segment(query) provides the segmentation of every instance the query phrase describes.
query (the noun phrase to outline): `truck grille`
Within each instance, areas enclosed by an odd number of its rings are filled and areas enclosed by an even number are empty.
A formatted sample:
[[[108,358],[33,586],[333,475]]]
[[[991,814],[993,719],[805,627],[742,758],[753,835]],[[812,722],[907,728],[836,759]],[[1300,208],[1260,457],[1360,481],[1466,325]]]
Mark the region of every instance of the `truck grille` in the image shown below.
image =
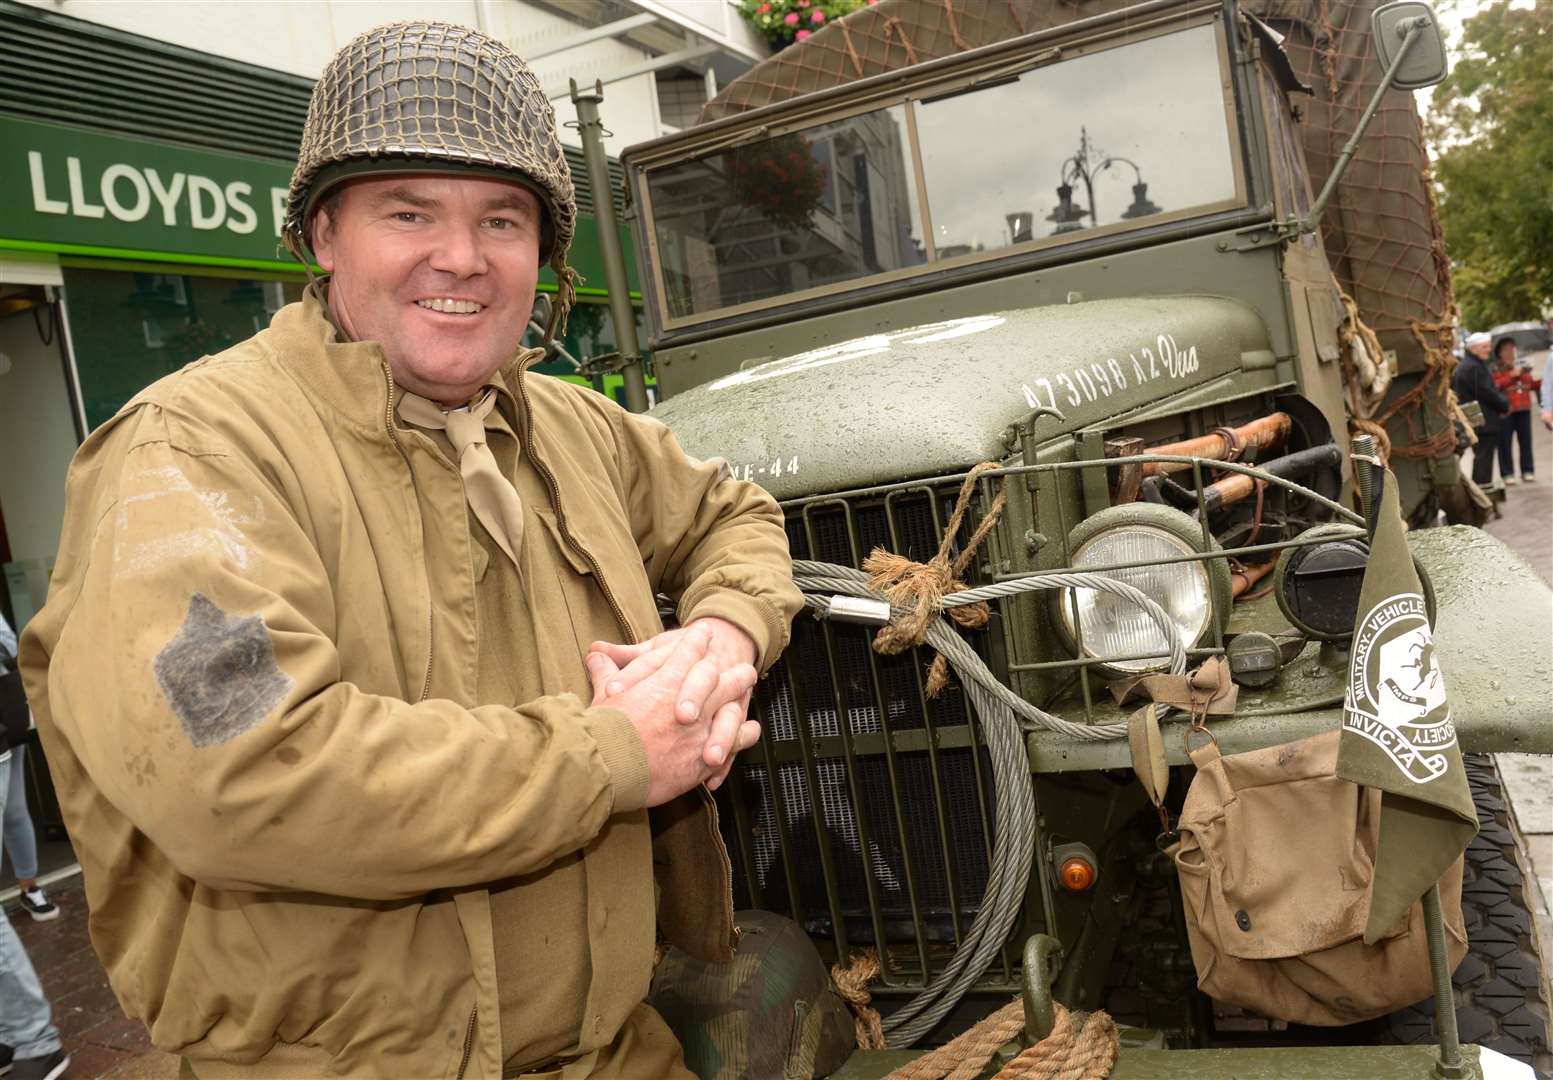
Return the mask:
[[[937,956],[956,944],[978,909],[987,882],[993,790],[989,763],[960,687],[953,685],[934,701],[923,693],[929,650],[882,657],[871,649],[871,628],[822,623],[801,614],[794,623],[792,646],[756,691],[756,714],[765,731],[760,748],[743,756],[721,795],[725,837],[735,862],[735,902],[789,915],[818,938],[831,940],[839,957],[860,946],[880,947],[885,985],[911,989],[927,980]],[[786,526],[793,555],[857,567],[876,545],[924,561],[936,552],[959,485],[914,488],[867,500],[809,503],[790,511]],[[986,657],[987,632],[967,636]]]

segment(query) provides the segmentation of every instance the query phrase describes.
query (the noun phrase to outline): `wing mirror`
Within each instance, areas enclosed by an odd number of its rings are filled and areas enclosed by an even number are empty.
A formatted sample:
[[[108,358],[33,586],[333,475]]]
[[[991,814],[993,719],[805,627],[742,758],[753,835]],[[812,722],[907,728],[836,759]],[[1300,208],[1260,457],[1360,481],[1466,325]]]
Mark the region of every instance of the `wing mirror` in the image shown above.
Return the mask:
[[[1395,0],[1376,9],[1372,14],[1372,37],[1378,58],[1387,71],[1390,85],[1397,89],[1411,91],[1435,85],[1444,79],[1449,69],[1443,38],[1435,14],[1428,4],[1418,0]]]
[[[1304,219],[1292,219],[1282,227],[1290,233],[1311,233],[1318,228],[1326,205],[1348,165],[1387,91],[1392,88],[1410,91],[1434,85],[1446,78],[1448,66],[1444,43],[1434,11],[1421,0],[1394,0],[1375,9],[1372,14],[1372,38],[1378,58],[1386,70],[1381,82],[1328,176],[1326,182]]]

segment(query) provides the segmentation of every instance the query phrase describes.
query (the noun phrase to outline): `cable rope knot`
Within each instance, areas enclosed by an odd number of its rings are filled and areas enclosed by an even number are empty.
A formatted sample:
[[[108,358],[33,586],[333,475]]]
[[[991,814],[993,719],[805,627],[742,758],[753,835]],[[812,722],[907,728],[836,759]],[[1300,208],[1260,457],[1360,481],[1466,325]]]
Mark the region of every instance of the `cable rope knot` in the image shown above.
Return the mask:
[[[1103,1010],[1078,1015],[1054,1000],[1055,1025],[1047,1036],[1022,1050],[996,1073],[997,1080],[1107,1080],[1119,1055],[1119,1032],[1113,1019]],[[1015,1000],[948,1043],[889,1073],[884,1080],[976,1080],[1001,1048],[1025,1030],[1023,1003]]]
[[[923,644],[936,618],[944,613],[964,629],[983,628],[991,619],[991,610],[985,600],[946,608],[944,598],[970,588],[960,579],[1006,506],[1006,488],[1002,481],[987,512],[957,557],[949,558],[960,527],[972,503],[978,479],[987,471],[1000,467],[994,462],[985,462],[974,467],[965,478],[936,554],[924,563],[875,547],[861,566],[868,575],[868,588],[887,599],[897,613],[874,637],[875,650],[889,656]],[[926,695],[935,699],[948,684],[948,661],[940,652],[929,666]]]
[[[886,1043],[879,1012],[871,1006],[870,984],[881,970],[877,951],[873,948],[853,953],[849,965],[833,964],[831,970],[832,980],[836,990],[854,1014],[856,1043],[860,1049],[869,1050],[885,1049]]]

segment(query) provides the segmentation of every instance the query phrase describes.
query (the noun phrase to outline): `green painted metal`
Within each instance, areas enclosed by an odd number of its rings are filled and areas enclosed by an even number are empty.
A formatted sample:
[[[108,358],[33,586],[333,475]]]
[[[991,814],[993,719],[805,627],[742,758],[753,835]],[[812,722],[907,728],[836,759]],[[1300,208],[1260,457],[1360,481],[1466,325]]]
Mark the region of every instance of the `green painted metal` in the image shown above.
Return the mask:
[[[736,371],[673,398],[655,411],[693,455],[726,457],[739,476],[758,481],[780,499],[916,477],[944,475],[1008,455],[1012,430],[1034,410],[1046,410],[1042,431],[1052,437],[1151,404],[1160,398],[1242,369],[1246,356],[1269,349],[1265,328],[1252,309],[1234,300],[1200,296],[1097,301],[1001,312],[921,323],[907,329],[870,334]]]
[[[654,338],[654,354],[661,382],[670,396],[749,366],[875,332],[1017,308],[1062,306],[1076,293],[1089,300],[1196,293],[1236,298],[1256,310],[1267,329],[1270,353],[1261,362],[1273,361],[1281,383],[1295,381],[1295,367],[1287,361],[1298,349],[1277,250],[1272,248],[1227,254],[1218,247],[1236,235],[1230,230],[1143,246],[1132,240],[1132,250],[1100,256],[1082,251],[1071,253],[1061,265],[1032,270],[992,264],[981,280],[947,287],[938,281],[921,282],[907,297],[881,301],[844,295],[774,321],[738,320],[717,329],[716,337],[685,344]]]
[[[598,219],[594,233],[610,298],[609,305],[621,365],[626,407],[633,412],[645,412],[648,407],[641,352],[637,340],[635,320],[628,283],[629,272],[624,252],[629,237],[616,223],[613,200],[606,199],[594,209]],[[574,80],[571,85],[572,100],[578,116],[577,129],[583,140],[586,171],[591,185],[609,187],[608,161],[603,144],[604,129],[599,117],[598,105],[603,99],[602,86],[581,93]]]
[[[1433,1080],[1433,1046],[1357,1047],[1297,1047],[1184,1050],[1136,1049],[1125,1043],[1109,1080]],[[922,1054],[918,1051],[861,1051],[853,1055],[829,1080],[879,1080]],[[1479,1046],[1467,1046],[1462,1048],[1468,1077],[1484,1080]]]
[[[784,500],[790,522],[825,508],[878,503],[945,483],[985,459],[1019,469],[1006,477],[1009,500],[973,569],[981,580],[999,580],[1070,565],[1073,529],[1109,503],[1109,485],[1097,462],[1118,430],[1156,445],[1283,408],[1279,394],[1304,397],[1299,437],[1324,442],[1318,412],[1340,443],[1346,429],[1338,365],[1319,357],[1336,343],[1311,314],[1330,277],[1321,248],[1273,242],[1273,170],[1288,167],[1272,153],[1256,81],[1265,58],[1251,51],[1231,65],[1249,171],[1245,210],[1177,230],[1144,230],[1107,239],[1077,235],[1071,247],[832,293],[660,333],[654,339],[657,375],[670,400],[656,411],[694,455],[719,457]],[[1139,785],[1123,782],[1131,757],[1125,741],[1080,742],[1034,732],[1028,736],[1041,854],[1012,940],[1047,934],[1064,949],[1054,997],[1079,1009],[1101,1005],[1111,961],[1128,930],[1129,900],[1162,879]],[[1409,541],[1438,598],[1436,640],[1462,745],[1467,750],[1553,752],[1546,686],[1553,682],[1553,591],[1503,545],[1475,529],[1416,532]],[[1147,987],[1165,1003],[1141,1019],[1159,1031],[1127,1033],[1115,1078],[1432,1077],[1436,1047],[1302,1047],[1166,1051],[1215,1041],[1209,1002],[1190,991],[1194,975],[1177,909],[1156,970],[1173,980]],[[991,666],[1020,695],[1071,718],[1105,724],[1124,719],[1099,678],[1073,680],[1074,662],[1053,628],[1049,595],[1028,594],[1002,602],[990,640]],[[1242,689],[1236,715],[1211,724],[1225,753],[1286,742],[1338,726],[1349,661],[1339,645],[1312,643],[1264,690]],[[936,758],[928,782],[902,793],[893,755],[959,745],[976,737],[973,724],[793,740],[764,750],[766,763],[890,756],[891,801],[941,805]],[[1055,885],[1047,868],[1050,844],[1080,840],[1102,855],[1101,879],[1089,893],[1070,894]],[[1192,651],[1193,663],[1220,652],[1228,636],[1253,629],[1276,635],[1289,627],[1271,596],[1230,606],[1230,618]],[[852,97],[841,89],[719,124],[717,137],[735,140],[764,123],[817,120]],[[1157,354],[1160,334],[1197,347],[1198,365],[1187,378],[1137,379],[1144,344]],[[844,1080],[879,1078],[914,1056],[898,1051],[857,1054],[836,1076]],[[655,162],[695,150],[695,133],[654,145]],[[827,868],[791,863],[785,841],[781,850],[788,887]],[[1411,477],[1398,465],[1411,505],[1429,496],[1428,476]],[[1114,358],[1128,380],[1106,393],[1094,378]],[[1342,500],[1316,500],[1314,516],[1353,520]],[[1169,725],[1165,742],[1170,761],[1183,765],[1182,725]],[[1179,479],[1201,491],[1213,465],[1197,463]],[[1486,635],[1513,611],[1515,632]],[[1479,1048],[1467,1047],[1470,1075],[1478,1075]],[[962,911],[950,867],[950,908]],[[1270,1032],[1243,1038],[1277,1042],[1290,1036]],[[1263,542],[1254,554],[1275,553],[1280,542]],[[910,69],[897,74],[903,84],[923,77]],[[898,996],[907,977],[879,992]],[[887,824],[875,813],[859,831]],[[909,945],[891,957],[912,964]]]
[[[1451,691],[1452,715],[1464,751],[1553,753],[1553,717],[1548,710],[1548,687],[1553,684],[1553,592],[1527,563],[1497,539],[1471,527],[1459,526],[1411,532],[1408,539],[1415,557],[1431,578],[1437,597],[1436,643],[1440,665]],[[1347,653],[1313,645],[1284,668],[1278,681],[1266,691],[1242,689],[1235,718],[1214,720],[1212,727],[1223,752],[1232,753],[1294,740],[1337,728],[1341,720],[1341,701],[1347,675]],[[1033,771],[1050,772],[1130,767],[1127,743],[1082,743],[1042,731],[1027,737]],[[1188,762],[1180,738],[1167,735],[1166,750],[1173,765]],[[1486,635],[1483,628],[1504,625],[1507,612],[1516,612],[1514,633]],[[1125,711],[1117,708],[1110,716],[1099,710],[1097,721],[1124,719]],[[1271,617],[1263,616],[1256,624],[1265,629]]]
[[[1061,942],[1048,934],[1032,934],[1026,943],[1024,950],[1024,991],[1023,996],[1026,1032],[1030,1038],[1037,1040],[1045,1038],[1055,1028],[1055,1004],[1052,997],[1052,986],[1062,965],[1063,949]]]
[[[1109,1080],[1291,1080],[1434,1080],[1435,1046],[1300,1047],[1273,1047],[1123,1052]],[[1479,1047],[1462,1047],[1468,1077],[1483,1078],[1479,1057]]]

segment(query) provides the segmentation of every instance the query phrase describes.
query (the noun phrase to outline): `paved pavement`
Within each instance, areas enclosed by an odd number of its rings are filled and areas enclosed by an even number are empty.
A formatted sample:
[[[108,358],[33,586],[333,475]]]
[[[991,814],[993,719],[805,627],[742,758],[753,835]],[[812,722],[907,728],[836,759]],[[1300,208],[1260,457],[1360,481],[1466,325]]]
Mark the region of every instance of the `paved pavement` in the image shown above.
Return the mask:
[[[69,1075],[74,1080],[101,1077],[117,1080],[173,1080],[178,1072],[177,1058],[153,1050],[141,1024],[123,1017],[91,948],[86,931],[85,903],[78,876],[54,883],[49,892],[63,911],[60,919],[38,924],[8,904],[11,919],[27,947],[55,1010],[55,1018],[74,1063]],[[1553,962],[1553,920],[1548,913],[1553,901],[1553,759],[1524,755],[1499,755],[1512,806],[1528,842],[1528,856],[1541,883],[1540,933],[1544,963]],[[1539,482],[1510,488],[1501,519],[1491,522],[1487,530],[1517,551],[1553,586],[1553,435],[1538,426],[1535,432]],[[1553,722],[1553,696],[1551,692],[1549,722]]]
[[[124,1017],[109,986],[104,971],[91,948],[86,929],[86,907],[79,874],[45,887],[62,912],[58,919],[37,923],[13,904],[6,904],[7,914],[23,942],[53,1006],[54,1020],[73,1063],[67,1075],[73,1080],[100,1077],[173,1080],[179,1071],[177,1058],[154,1051],[142,1023]]]

